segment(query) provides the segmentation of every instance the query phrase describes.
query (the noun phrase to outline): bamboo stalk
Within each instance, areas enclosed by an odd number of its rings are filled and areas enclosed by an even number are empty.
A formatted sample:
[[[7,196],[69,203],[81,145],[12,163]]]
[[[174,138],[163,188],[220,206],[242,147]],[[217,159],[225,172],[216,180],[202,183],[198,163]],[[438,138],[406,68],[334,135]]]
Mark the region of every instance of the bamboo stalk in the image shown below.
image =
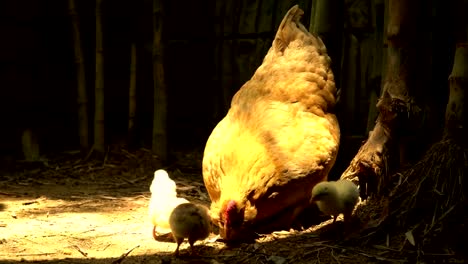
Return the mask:
[[[100,156],[105,152],[104,139],[105,141],[104,128],[104,71],[103,60],[104,62],[103,53],[103,40],[102,23],[101,10],[102,0],[96,0],[96,65],[95,88],[95,109],[94,132],[94,149]]]
[[[128,126],[128,145],[133,146],[135,130],[136,103],[136,79],[137,61],[136,44],[132,42],[131,47],[131,55],[130,72],[129,95],[129,103]]]
[[[73,33],[75,62],[77,75],[77,90],[78,98],[77,96],[78,110],[79,132],[80,147],[83,154],[89,150],[89,141],[88,120],[87,97],[86,84],[85,71],[84,58],[82,49],[81,44],[81,37],[79,23],[79,18],[76,10],[75,1],[73,0],[69,0],[68,4],[69,6],[69,13],[71,18]]]
[[[152,150],[163,162],[167,161],[167,109],[166,86],[164,62],[164,58],[165,46],[163,40],[163,32],[164,26],[163,24],[164,0],[153,0],[153,67],[154,89],[154,106],[152,146]]]

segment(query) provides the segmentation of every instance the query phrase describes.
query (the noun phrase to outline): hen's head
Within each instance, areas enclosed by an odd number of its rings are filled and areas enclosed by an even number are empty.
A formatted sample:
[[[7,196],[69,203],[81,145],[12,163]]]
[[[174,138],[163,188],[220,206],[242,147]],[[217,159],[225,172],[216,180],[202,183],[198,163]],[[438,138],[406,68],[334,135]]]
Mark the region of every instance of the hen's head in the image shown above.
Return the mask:
[[[238,203],[233,200],[229,200],[222,208],[220,215],[220,221],[219,225],[223,236],[226,240],[235,240],[239,233],[238,231],[242,228],[242,225],[244,221],[244,207],[240,207]]]

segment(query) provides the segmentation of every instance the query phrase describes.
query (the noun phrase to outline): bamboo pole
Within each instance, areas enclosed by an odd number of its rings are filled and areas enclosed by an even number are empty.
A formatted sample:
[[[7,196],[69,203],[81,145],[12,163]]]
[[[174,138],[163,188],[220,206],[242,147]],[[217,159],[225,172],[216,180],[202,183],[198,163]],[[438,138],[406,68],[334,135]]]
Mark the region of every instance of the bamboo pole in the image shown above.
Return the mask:
[[[102,155],[105,151],[105,147],[104,143],[105,139],[104,128],[105,130],[104,121],[104,71],[103,60],[104,62],[103,53],[103,40],[102,23],[101,10],[102,0],[96,0],[96,48],[96,65],[95,88],[95,109],[94,132],[94,151],[96,151],[98,155]]]
[[[153,67],[154,89],[154,102],[152,142],[152,150],[163,162],[167,161],[168,156],[167,149],[167,109],[166,86],[164,62],[164,57],[165,47],[163,39],[163,31],[164,27],[163,22],[164,7],[163,4],[164,0],[153,0]]]
[[[23,131],[22,136],[22,147],[23,153],[25,160],[30,162],[39,161],[40,159],[40,154],[39,139],[38,141],[37,135],[32,129],[28,128]]]
[[[129,95],[129,103],[128,126],[128,146],[134,146],[135,128],[136,105],[136,81],[137,61],[136,44],[132,42],[131,49],[131,55],[130,72]]]
[[[85,72],[84,57],[81,45],[81,37],[79,23],[79,18],[76,10],[75,1],[73,0],[69,0],[68,4],[69,6],[69,13],[71,18],[73,33],[75,62],[77,75],[77,90],[78,98],[77,96],[78,110],[79,132],[80,148],[83,155],[89,150],[89,142],[88,119],[87,98],[86,83]]]

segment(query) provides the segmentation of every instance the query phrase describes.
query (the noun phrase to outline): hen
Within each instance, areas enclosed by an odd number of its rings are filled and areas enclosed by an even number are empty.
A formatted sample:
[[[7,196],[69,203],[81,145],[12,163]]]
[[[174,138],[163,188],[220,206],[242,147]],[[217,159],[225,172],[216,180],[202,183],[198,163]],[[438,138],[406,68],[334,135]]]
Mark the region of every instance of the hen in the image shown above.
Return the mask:
[[[303,11],[296,5],[287,12],[280,25],[271,47],[260,66],[250,80],[244,84],[234,96],[228,113],[217,125],[212,132],[205,146],[203,161],[203,178],[211,200],[211,218],[220,226],[220,233],[227,241],[243,239],[250,234],[290,228],[299,214],[308,206],[312,188],[318,183],[327,179],[328,174],[335,161],[339,145],[339,125],[333,112],[336,99],[336,89],[328,55],[325,46],[321,40],[307,31],[300,21]]]
[[[157,170],[154,174],[154,178],[150,187],[151,197],[149,204],[149,213],[150,219],[154,227],[153,230],[153,237],[157,240],[157,236],[171,233],[169,221],[170,215],[174,208],[183,203],[189,203],[189,201],[183,198],[177,198],[176,185],[174,181],[170,179],[168,173],[164,170]]]

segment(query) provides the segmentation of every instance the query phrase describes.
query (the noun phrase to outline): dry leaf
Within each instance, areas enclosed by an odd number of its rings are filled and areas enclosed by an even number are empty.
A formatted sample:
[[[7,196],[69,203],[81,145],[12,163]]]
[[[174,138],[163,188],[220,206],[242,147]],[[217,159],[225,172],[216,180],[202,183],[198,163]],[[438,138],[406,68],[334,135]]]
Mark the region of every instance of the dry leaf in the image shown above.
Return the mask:
[[[407,239],[411,245],[415,246],[415,240],[411,230],[405,233],[406,240]]]
[[[286,263],[286,259],[282,257],[278,256],[273,256],[275,255],[271,256],[266,260],[271,261],[275,264],[281,264]]]

